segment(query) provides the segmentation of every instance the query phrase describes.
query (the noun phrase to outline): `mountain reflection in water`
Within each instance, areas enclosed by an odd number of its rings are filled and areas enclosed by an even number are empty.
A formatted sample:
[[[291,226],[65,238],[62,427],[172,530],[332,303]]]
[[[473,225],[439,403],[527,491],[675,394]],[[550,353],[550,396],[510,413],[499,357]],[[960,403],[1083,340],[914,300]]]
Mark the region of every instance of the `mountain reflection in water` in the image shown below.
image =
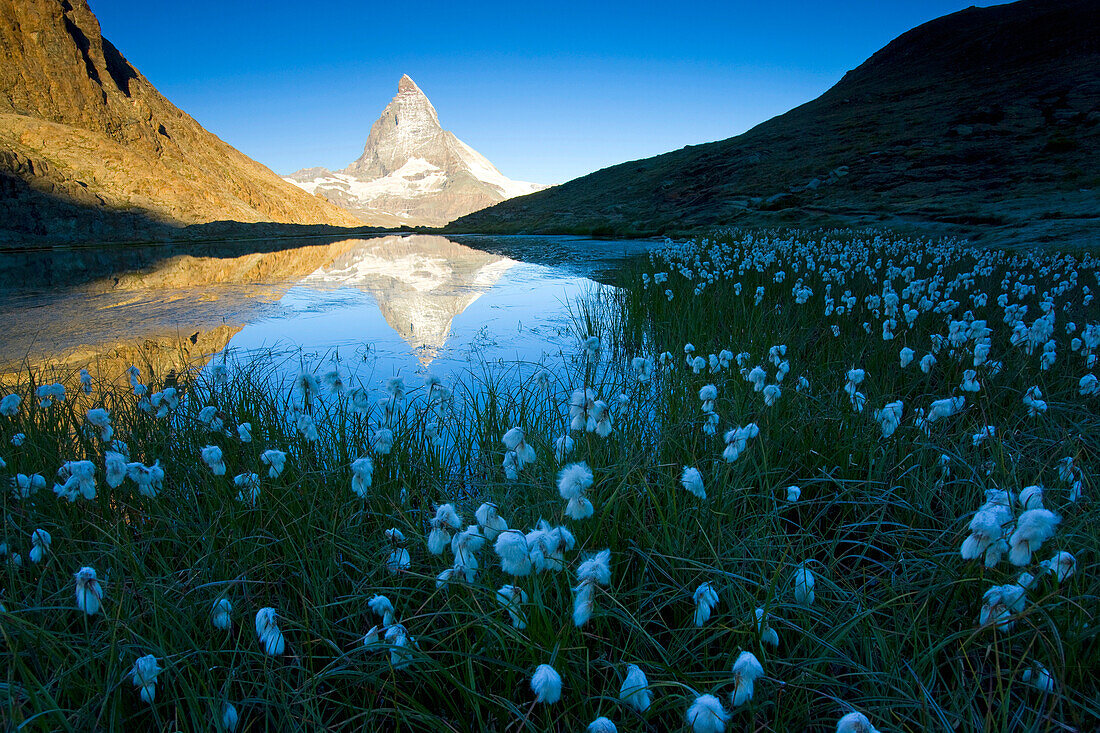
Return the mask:
[[[8,255],[0,271],[0,311],[9,335],[0,346],[0,360],[9,372],[20,363],[57,365],[70,371],[86,365],[106,379],[121,375],[130,364],[137,364],[150,379],[188,363],[202,365],[216,353],[228,350],[238,362],[262,352],[313,366],[336,355],[381,379],[396,373],[409,375],[429,369],[441,375],[484,361],[541,361],[574,347],[567,305],[596,283],[571,269],[534,264],[466,246],[440,236],[412,235],[383,237],[286,248],[215,245],[171,248],[121,248]],[[620,256],[623,250],[592,242],[591,265],[615,267],[600,257],[601,247]]]

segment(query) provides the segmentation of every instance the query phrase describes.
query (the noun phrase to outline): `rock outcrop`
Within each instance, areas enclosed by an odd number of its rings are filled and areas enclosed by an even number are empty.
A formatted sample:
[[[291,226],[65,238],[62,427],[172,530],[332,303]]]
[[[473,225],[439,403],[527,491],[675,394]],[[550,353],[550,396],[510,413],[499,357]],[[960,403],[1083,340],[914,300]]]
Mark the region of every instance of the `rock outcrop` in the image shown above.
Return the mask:
[[[365,224],[376,226],[440,226],[454,219],[507,199],[541,190],[544,186],[511,180],[499,172],[486,158],[441,127],[435,108],[410,77],[404,75],[399,82],[397,94],[372,126],[361,157],[342,170],[334,172],[316,167],[299,170],[285,178],[309,192],[321,195],[352,213]]]
[[[303,192],[209,132],[162,96],[101,33],[99,23],[85,0],[0,0],[0,188],[5,194],[0,210],[0,229],[32,236],[98,234],[96,223],[132,226],[137,235],[158,225],[178,226],[223,220],[357,226],[359,221],[321,198]]]

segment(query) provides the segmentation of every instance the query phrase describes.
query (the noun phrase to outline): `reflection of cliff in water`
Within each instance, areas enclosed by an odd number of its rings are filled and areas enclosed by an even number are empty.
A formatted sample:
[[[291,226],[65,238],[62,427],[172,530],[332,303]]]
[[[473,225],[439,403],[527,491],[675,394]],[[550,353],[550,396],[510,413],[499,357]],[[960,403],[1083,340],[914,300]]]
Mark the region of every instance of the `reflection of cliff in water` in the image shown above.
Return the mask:
[[[422,364],[430,363],[446,343],[454,319],[494,285],[515,261],[460,245],[440,236],[415,235],[383,237],[364,241],[336,258],[331,264],[320,268],[302,281],[302,285],[323,284],[361,288],[373,295],[385,320],[416,353]]]

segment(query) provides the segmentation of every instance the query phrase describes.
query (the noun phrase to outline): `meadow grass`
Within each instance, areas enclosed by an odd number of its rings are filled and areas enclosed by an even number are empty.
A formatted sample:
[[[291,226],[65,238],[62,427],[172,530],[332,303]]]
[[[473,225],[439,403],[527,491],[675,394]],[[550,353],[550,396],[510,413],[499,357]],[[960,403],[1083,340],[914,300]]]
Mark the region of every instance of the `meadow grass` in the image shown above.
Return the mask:
[[[881,730],[1089,730],[1100,726],[1099,528],[1092,476],[1100,455],[1100,398],[1078,392],[1088,356],[1069,342],[1099,317],[1086,288],[1097,289],[1095,258],[971,251],[960,245],[845,233],[747,235],[732,232],[668,247],[624,274],[621,288],[594,291],[573,306],[578,336],[599,336],[602,354],[551,365],[548,393],[526,364],[489,368],[454,385],[454,407],[445,411],[423,386],[410,391],[393,420],[393,452],[371,455],[379,410],[357,411],[349,393],[325,395],[311,403],[320,438],[309,442],[295,429],[293,396],[263,360],[234,366],[223,381],[196,367],[172,378],[184,398],[167,419],[149,415],[120,375],[99,375],[84,395],[74,374],[48,376],[70,384],[66,400],[40,408],[33,394],[44,374],[28,372],[14,389],[24,400],[16,416],[0,416],[2,473],[53,476],[65,461],[89,458],[98,465],[96,498],[66,502],[47,489],[26,497],[4,491],[2,598],[3,717],[13,730],[219,729],[226,700],[240,711],[239,730],[580,730],[605,715],[622,730],[684,730],[686,709],[700,693],[718,694],[731,715],[730,729],[833,730],[842,714],[860,710]],[[514,578],[503,573],[491,542],[480,552],[476,581],[435,582],[454,559],[425,549],[435,505],[452,501],[467,524],[482,501],[493,501],[510,526],[529,531],[540,518],[568,526],[577,539],[564,570]],[[1019,490],[1037,483],[1062,522],[1027,567],[962,560],[959,549],[987,489]],[[554,442],[567,428],[569,395],[587,386],[611,404],[615,430],[608,438],[577,430],[570,461],[585,461],[594,471],[591,518],[570,520],[557,490]],[[984,364],[963,412],[919,429],[914,410],[955,394],[974,356],[972,341],[941,348],[931,372],[898,365],[903,345],[922,355],[967,311],[988,322],[995,370]],[[160,462],[168,476],[156,497],[141,495],[129,479],[113,490],[103,483],[104,442],[85,423],[91,407],[106,407],[132,461]],[[997,296],[1004,291],[1036,320],[1044,291],[1054,300],[1056,361],[1041,370],[1041,351],[1014,346]],[[776,383],[769,347],[784,344],[790,369],[771,408],[735,364],[697,374],[685,364],[685,342],[699,355],[747,352],[744,371],[761,364]],[[381,592],[416,643],[409,666],[393,665],[386,646],[365,648],[362,636],[380,622],[366,602]],[[597,592],[594,616],[580,629],[572,623],[574,572],[582,558],[611,549],[611,584]],[[1037,576],[1009,630],[977,623],[985,590],[1014,582],[1024,569]],[[900,315],[893,340],[881,338],[885,307],[864,300],[913,281],[930,282],[904,304],[935,292],[910,326]],[[742,649],[755,653],[765,671],[749,704],[733,709],[731,665]],[[512,482],[504,476],[502,434],[520,425],[539,458]],[[106,591],[102,612],[88,617],[74,606],[73,572],[95,567]],[[643,714],[619,701],[619,688],[631,662],[645,670],[655,699]],[[276,658],[263,653],[252,623],[261,607],[275,608],[287,651]],[[154,705],[143,703],[129,677],[135,658],[155,654],[161,666]],[[563,677],[561,702],[535,705],[529,677],[544,662]],[[527,591],[527,628],[514,628],[495,591],[512,582]],[[736,461],[723,461],[723,432],[754,421],[761,431]],[[707,624],[694,626],[692,593],[704,581],[718,590],[719,602]],[[396,575],[385,568],[391,526],[403,531],[412,565]],[[350,463],[364,454],[373,457],[374,481],[365,499],[352,493]],[[1037,566],[1060,549],[1074,553],[1077,572],[1060,582]],[[843,387],[850,368],[866,369],[866,409],[856,413]],[[901,426],[885,439],[872,412],[899,398],[905,403]],[[709,383],[717,388],[718,433],[706,435],[698,391]],[[813,605],[796,603],[792,577],[801,565],[817,578]],[[672,353],[648,384],[635,379],[631,358]],[[238,500],[235,474],[259,473],[262,485],[255,505]],[[224,632],[211,625],[210,607],[223,596],[233,602],[233,627]],[[827,279],[837,300],[849,289],[858,304],[843,314],[823,315]],[[1083,496],[1075,501],[1057,465],[1068,456],[1082,473]],[[286,470],[272,479],[258,456],[268,447],[288,451]],[[40,527],[54,538],[43,562],[29,562],[30,535]],[[227,475],[214,476],[198,454],[209,443],[222,447]],[[1051,672],[1055,690],[1044,693],[1021,679],[1037,662]],[[680,487],[681,471],[699,468],[708,494],[702,501]],[[780,640],[777,649],[764,645],[753,614],[763,607]],[[1049,409],[1031,417],[1021,400],[1031,386],[1040,387]],[[219,408],[228,429],[214,432],[197,417],[206,404]],[[799,280],[814,293],[800,305],[791,290]],[[233,427],[251,422],[253,442],[241,443]],[[988,424],[996,436],[976,444],[972,436]],[[802,488],[797,503],[785,499],[790,484]],[[425,432],[432,421],[442,426],[439,442]]]

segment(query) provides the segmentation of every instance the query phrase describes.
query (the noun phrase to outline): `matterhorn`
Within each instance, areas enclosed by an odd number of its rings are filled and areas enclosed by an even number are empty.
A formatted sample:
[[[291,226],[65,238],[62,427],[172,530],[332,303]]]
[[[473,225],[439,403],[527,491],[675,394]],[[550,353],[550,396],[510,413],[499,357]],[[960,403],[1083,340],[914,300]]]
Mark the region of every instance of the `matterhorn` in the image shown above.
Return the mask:
[[[342,170],[334,172],[321,167],[302,169],[284,178],[315,195],[320,195],[347,210],[369,226],[441,226],[457,218],[510,198],[541,190],[546,186],[511,180],[498,171],[487,159],[441,126],[435,107],[408,75],[403,75],[398,86],[398,92],[372,126],[361,157]]]

